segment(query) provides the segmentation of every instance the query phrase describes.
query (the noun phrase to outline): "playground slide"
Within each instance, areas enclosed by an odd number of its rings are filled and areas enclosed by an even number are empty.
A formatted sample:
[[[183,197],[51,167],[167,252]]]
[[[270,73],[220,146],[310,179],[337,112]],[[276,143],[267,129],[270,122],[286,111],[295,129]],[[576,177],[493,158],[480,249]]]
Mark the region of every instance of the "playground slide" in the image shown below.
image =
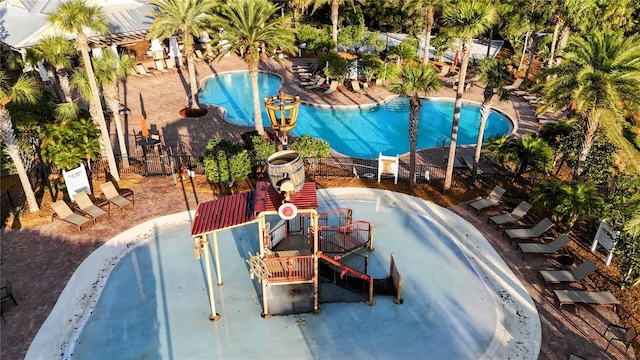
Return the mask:
[[[320,271],[327,278],[332,278],[336,279],[335,284],[340,286],[350,291],[360,293],[364,293],[368,292],[368,288],[372,283],[373,287],[373,295],[382,295],[395,296],[397,292],[391,278],[387,277],[382,279],[375,279],[352,268],[320,252],[317,252],[318,258],[341,269],[338,278],[345,281],[339,281],[336,276],[338,272],[334,271],[330,266],[321,266]]]

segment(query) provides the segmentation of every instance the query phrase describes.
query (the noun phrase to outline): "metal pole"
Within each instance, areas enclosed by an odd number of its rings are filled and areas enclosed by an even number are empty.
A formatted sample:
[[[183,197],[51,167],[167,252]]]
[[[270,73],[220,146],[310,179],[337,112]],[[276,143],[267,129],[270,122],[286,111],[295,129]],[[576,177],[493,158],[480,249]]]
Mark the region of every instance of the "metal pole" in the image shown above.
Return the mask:
[[[216,270],[218,282],[218,286],[222,286],[223,284],[220,266],[220,260],[219,256],[218,245],[217,232],[213,232],[214,244],[214,248],[216,264]]]
[[[172,179],[175,187],[177,185],[177,181],[175,173],[175,166],[171,147],[169,147],[169,155],[171,171]]]
[[[210,259],[208,243],[209,243],[208,237],[205,234],[202,238],[202,242],[204,250],[205,264],[207,279],[208,289],[210,301],[211,310],[211,314],[209,315],[209,319],[214,322],[220,319],[220,315],[216,313],[214,293],[213,290],[213,284],[211,272]]]

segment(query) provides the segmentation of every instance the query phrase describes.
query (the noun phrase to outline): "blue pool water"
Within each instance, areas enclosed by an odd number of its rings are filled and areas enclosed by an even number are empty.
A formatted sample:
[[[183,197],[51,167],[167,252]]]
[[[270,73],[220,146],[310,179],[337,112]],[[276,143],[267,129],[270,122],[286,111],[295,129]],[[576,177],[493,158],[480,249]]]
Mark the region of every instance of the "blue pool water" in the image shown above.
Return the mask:
[[[343,109],[327,109],[301,105],[296,127],[292,132],[296,136],[308,135],[326,140],[335,151],[348,156],[359,158],[376,158],[379,152],[388,155],[402,154],[409,151],[408,123],[409,109],[408,98],[397,98],[386,104],[368,109],[347,110]],[[254,127],[250,77],[248,72],[218,75],[206,81],[198,97],[201,103],[215,105],[226,108],[228,120],[239,125]],[[417,149],[434,147],[450,136],[454,105],[453,101],[436,101],[422,100],[422,104]],[[478,106],[465,104],[462,108],[458,137],[458,145],[468,145],[476,143],[480,117],[480,110]],[[512,129],[512,124],[507,118],[492,110],[486,125],[484,138],[509,133]],[[260,99],[277,94],[280,80],[277,76],[259,73]],[[261,103],[263,120],[265,127],[270,126],[265,107]]]

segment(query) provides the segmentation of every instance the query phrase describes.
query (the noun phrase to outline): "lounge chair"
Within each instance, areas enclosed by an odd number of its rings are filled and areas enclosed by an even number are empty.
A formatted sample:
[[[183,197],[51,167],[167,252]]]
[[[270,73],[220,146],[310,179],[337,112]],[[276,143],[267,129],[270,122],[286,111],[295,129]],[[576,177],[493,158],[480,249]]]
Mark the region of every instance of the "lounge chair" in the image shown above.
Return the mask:
[[[579,282],[588,276],[592,273],[597,270],[596,266],[592,261],[587,260],[572,270],[542,270],[537,273],[545,279],[545,284],[553,284],[566,282],[567,283]]]
[[[83,225],[93,220],[79,213],[72,211],[70,207],[62,200],[59,200],[51,205],[55,212],[52,216],[52,220],[57,218],[61,220],[78,226],[79,231],[81,231]]]
[[[356,80],[351,80],[351,84],[353,91],[354,91],[360,94],[365,95],[367,94],[366,91],[362,90],[358,81]]]
[[[98,217],[107,214],[102,208],[94,204],[86,192],[80,191],[74,195],[74,199],[76,203],[79,210],[83,213],[93,218],[95,223]]]
[[[525,254],[554,254],[571,241],[567,234],[563,234],[555,239],[548,243],[519,243],[518,246],[522,252],[522,259],[524,260]]]
[[[511,223],[520,221],[528,212],[533,206],[525,201],[522,201],[518,206],[509,213],[492,216],[488,218],[487,223],[492,222],[497,226],[497,230],[499,230],[500,226]]]
[[[205,57],[200,49],[196,49],[194,52],[196,56],[195,56],[194,60],[200,62],[205,61],[206,59],[206,57]]]
[[[146,77],[154,76],[154,74],[152,73],[147,72],[142,64],[137,64],[136,67],[137,72],[142,76],[148,76]]]
[[[323,93],[326,95],[327,95],[331,94],[337,90],[338,85],[338,81],[334,80],[333,80],[330,85],[329,89],[328,89]]]
[[[518,78],[510,85],[504,86],[503,89],[511,91],[512,90],[517,90],[522,83],[524,82],[524,78]]]
[[[169,58],[165,60],[166,66],[168,70],[176,71],[177,69],[176,63],[174,59],[175,58]]]
[[[314,84],[309,86],[305,86],[306,89],[311,90],[319,88],[323,87],[321,86],[325,83],[325,79],[326,78],[322,77]]]
[[[477,212],[478,216],[482,210],[498,205],[500,202],[502,197],[506,191],[506,190],[496,185],[487,197],[480,200],[474,201],[467,204],[467,209],[470,207],[474,208]]]
[[[544,218],[537,224],[533,228],[515,229],[509,229],[505,230],[503,234],[508,236],[511,244],[513,240],[538,238],[542,236],[548,230],[555,225],[550,219]]]
[[[306,81],[301,81],[299,84],[299,86],[310,86],[315,84],[321,80],[322,79],[323,81],[321,82],[324,82],[324,78],[322,76],[318,75],[314,76],[316,77],[310,79]]]
[[[474,158],[468,155],[463,155],[460,157],[460,161],[470,170],[473,171],[473,168]],[[481,174],[484,172],[480,167],[478,163],[477,174]]]
[[[613,324],[609,324],[603,334],[605,338],[609,337],[608,344],[604,351],[606,351],[613,341],[617,341],[622,343],[626,348],[625,354],[628,358],[628,350],[632,342],[637,336],[637,330],[633,327],[627,328],[619,325]]]
[[[134,196],[133,191],[129,190],[125,192],[121,195],[115,187],[112,182],[107,182],[100,185],[100,189],[101,188],[103,192],[102,196],[110,203],[108,204],[113,204],[119,208],[121,213],[123,207],[130,204],[134,204]],[[124,196],[130,196],[131,200],[128,199]],[[109,215],[110,213],[110,205],[109,207]]]
[[[156,70],[160,72],[160,73],[167,74],[173,72],[165,68],[164,61],[164,60],[159,59],[161,60],[155,60],[155,64]]]
[[[619,302],[613,294],[608,291],[590,291],[568,290],[554,290],[554,292],[559,301],[559,308],[561,309],[563,305],[574,305],[579,303],[595,305],[613,305],[614,311]]]
[[[443,65],[439,74],[437,75],[441,76],[445,76],[448,75],[450,70],[451,66],[447,64]]]

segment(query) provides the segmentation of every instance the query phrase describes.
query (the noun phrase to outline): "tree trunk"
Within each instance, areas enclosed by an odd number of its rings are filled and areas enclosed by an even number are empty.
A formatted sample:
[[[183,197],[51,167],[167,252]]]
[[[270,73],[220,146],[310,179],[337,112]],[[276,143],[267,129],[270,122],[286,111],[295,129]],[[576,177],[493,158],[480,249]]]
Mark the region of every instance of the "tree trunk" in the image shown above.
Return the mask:
[[[195,66],[193,56],[194,56],[192,51],[186,52],[187,56],[187,62],[189,77],[191,97],[189,107],[193,110],[198,110],[200,109],[198,101],[198,89],[196,76],[195,71]]]
[[[487,45],[487,49],[485,58],[489,60],[491,47],[491,42],[493,37],[493,33],[494,31],[493,27],[491,27],[489,36],[489,40]]]
[[[261,113],[261,106],[259,93],[258,78],[258,62],[248,64],[250,74],[252,89],[253,108],[254,114],[254,120],[255,128],[259,135],[264,135],[265,133]]]
[[[65,70],[64,72],[59,72],[58,75],[59,80],[59,84],[62,90],[65,102],[69,103],[73,102],[73,99],[71,93],[69,78],[68,74]]]
[[[493,93],[493,89],[491,89],[491,96],[487,97],[487,89],[485,89],[485,98],[483,103],[481,107],[480,117],[480,121],[476,146],[474,155],[473,172],[474,175],[478,173],[480,157],[484,138],[484,132],[487,120],[491,110],[492,104]]]
[[[547,63],[549,67],[550,66],[554,64],[554,60],[555,50],[558,38],[559,31],[562,24],[562,20],[558,18],[555,22],[555,25],[552,40],[549,58]]]
[[[533,37],[533,42],[529,50],[527,61],[527,68],[525,74],[524,79],[527,80],[530,72],[533,61],[533,58],[535,53],[537,49],[538,37],[539,36],[535,35]]]
[[[414,191],[416,184],[416,155],[417,139],[421,104],[419,96],[412,96],[410,100],[409,132],[410,144],[410,161],[409,188]]]
[[[99,125],[101,133],[100,138],[108,160],[109,170],[115,181],[120,181],[117,165],[111,144],[109,132],[101,105],[99,89],[97,85],[89,53],[89,48],[85,38],[78,36],[77,40],[80,45],[81,51],[92,93],[92,101],[94,109],[95,118]]]
[[[464,86],[466,79],[466,74],[470,56],[471,38],[464,39],[462,50],[462,61],[460,67],[458,85],[456,95],[454,112],[453,117],[450,144],[443,191],[445,194],[450,190],[452,182],[454,163],[456,152],[457,138],[463,94]]]
[[[590,117],[587,121],[584,137],[580,152],[578,156],[578,161],[576,165],[575,173],[576,177],[580,177],[583,173],[587,157],[588,157],[590,150],[593,145],[595,133],[599,125],[600,111],[593,111]]]
[[[558,41],[556,54],[561,54],[568,44],[569,38],[570,37],[571,29],[567,26],[565,26],[560,33],[559,39]],[[556,59],[556,63],[558,62]]]
[[[332,0],[331,5],[331,11],[332,33],[332,37],[334,44],[334,50],[337,50],[338,42],[338,22],[339,8],[339,4],[338,0]]]
[[[518,66],[518,71],[520,71],[522,70],[522,66],[524,61],[524,57],[528,46],[527,45],[529,41],[530,35],[531,37],[531,33],[529,30],[527,33],[526,31],[525,39],[523,45],[523,49],[520,62]]]
[[[30,213],[40,210],[37,202],[27,173],[20,156],[20,152],[16,140],[12,122],[10,115],[7,109],[3,107],[0,108],[0,128],[6,152],[11,158],[16,168],[28,205]]]
[[[425,20],[426,24],[425,39],[425,52],[423,58],[423,64],[428,64],[429,58],[430,38],[434,23],[434,13],[435,9],[432,7],[428,7]]]
[[[119,113],[120,109],[120,102],[116,99],[111,96],[118,93],[114,90],[114,94],[109,94],[106,99],[106,102],[111,111],[113,115],[120,149],[123,166],[125,168],[129,167],[127,147],[126,144],[126,140],[121,121]]]

